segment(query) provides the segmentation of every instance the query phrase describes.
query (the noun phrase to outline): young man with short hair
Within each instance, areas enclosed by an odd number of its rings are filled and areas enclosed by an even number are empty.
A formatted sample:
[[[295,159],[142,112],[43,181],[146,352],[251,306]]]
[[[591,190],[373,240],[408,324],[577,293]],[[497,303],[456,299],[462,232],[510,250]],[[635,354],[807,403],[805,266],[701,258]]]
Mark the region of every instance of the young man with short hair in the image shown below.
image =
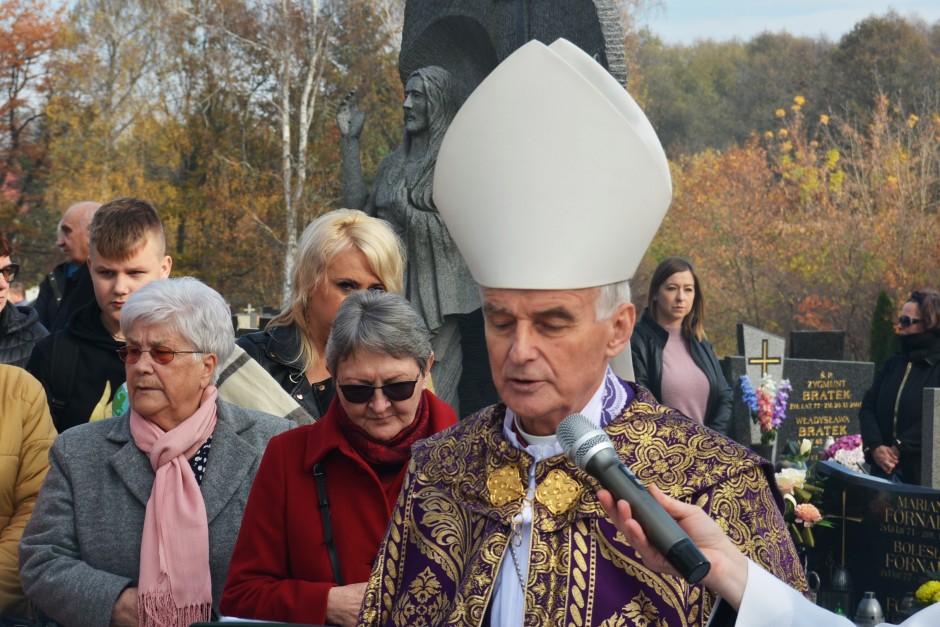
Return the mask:
[[[90,253],[87,262],[95,292],[95,301],[77,310],[64,329],[37,344],[26,367],[43,385],[46,390],[55,425],[59,433],[75,425],[111,416],[110,407],[114,394],[125,380],[125,368],[115,352],[125,344],[120,329],[120,313],[129,295],[147,283],[169,276],[173,260],[166,255],[164,230],[155,209],[147,202],[134,198],[119,198],[103,205],[95,214],[90,227]]]

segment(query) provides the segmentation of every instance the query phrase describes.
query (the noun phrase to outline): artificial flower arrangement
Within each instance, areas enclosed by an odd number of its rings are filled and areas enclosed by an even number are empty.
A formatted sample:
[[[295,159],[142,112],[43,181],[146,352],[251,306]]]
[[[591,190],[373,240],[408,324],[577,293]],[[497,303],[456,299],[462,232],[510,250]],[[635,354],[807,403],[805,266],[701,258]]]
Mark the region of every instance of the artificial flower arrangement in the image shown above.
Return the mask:
[[[751,420],[761,428],[761,444],[772,444],[776,437],[778,428],[786,418],[786,412],[789,394],[793,389],[788,379],[783,379],[778,383],[774,381],[771,375],[767,373],[762,376],[756,390],[752,385],[747,375],[742,375],[739,380],[744,403],[749,407]]]
[[[826,527],[833,527],[832,523],[826,519],[819,508],[824,491],[823,479],[817,477],[806,465],[812,449],[812,441],[804,439],[798,444],[792,441],[788,443],[789,454],[783,455],[784,467],[775,474],[776,483],[784,496],[784,518],[791,536],[797,547],[813,548],[816,543],[812,531],[813,526]]]
[[[840,437],[826,448],[821,457],[822,461],[832,460],[856,472],[867,474],[865,466],[865,459],[861,435],[855,434]]]

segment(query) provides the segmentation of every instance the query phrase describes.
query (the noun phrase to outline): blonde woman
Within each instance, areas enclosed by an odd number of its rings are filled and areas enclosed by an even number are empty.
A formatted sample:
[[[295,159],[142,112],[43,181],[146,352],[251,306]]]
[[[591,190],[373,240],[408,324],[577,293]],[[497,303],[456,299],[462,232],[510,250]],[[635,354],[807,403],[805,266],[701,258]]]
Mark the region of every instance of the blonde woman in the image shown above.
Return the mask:
[[[336,392],[324,359],[326,344],[338,308],[349,295],[359,290],[376,289],[401,294],[403,289],[403,249],[400,241],[387,222],[356,210],[341,209],[320,216],[306,228],[300,239],[292,276],[292,296],[289,306],[270,322],[265,330],[243,336],[236,343],[251,357],[258,362],[307,414],[316,420],[324,415]]]

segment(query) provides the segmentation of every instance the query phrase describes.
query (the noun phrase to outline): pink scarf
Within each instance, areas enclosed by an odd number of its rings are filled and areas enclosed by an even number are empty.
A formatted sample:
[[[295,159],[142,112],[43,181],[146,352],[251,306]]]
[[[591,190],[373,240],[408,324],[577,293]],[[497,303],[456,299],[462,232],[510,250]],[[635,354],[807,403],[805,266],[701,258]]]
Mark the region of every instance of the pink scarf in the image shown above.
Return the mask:
[[[147,503],[142,535],[138,595],[138,614],[141,627],[184,627],[199,621],[208,621],[211,615],[212,599],[207,515],[202,494],[188,461],[213,432],[217,421],[217,389],[211,385],[204,390],[200,405],[194,415],[167,433],[131,409],[130,416],[130,429],[136,445],[148,456],[155,473],[151,495]]]

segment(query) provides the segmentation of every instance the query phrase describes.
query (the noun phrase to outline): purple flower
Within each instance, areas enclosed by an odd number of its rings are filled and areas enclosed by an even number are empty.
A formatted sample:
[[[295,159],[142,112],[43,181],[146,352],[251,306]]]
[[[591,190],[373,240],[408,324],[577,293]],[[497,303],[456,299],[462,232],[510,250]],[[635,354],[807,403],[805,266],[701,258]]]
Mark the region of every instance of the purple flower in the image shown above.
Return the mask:
[[[780,381],[774,401],[772,424],[775,428],[780,426],[786,417],[786,412],[789,394],[793,390],[789,380],[785,379]]]

